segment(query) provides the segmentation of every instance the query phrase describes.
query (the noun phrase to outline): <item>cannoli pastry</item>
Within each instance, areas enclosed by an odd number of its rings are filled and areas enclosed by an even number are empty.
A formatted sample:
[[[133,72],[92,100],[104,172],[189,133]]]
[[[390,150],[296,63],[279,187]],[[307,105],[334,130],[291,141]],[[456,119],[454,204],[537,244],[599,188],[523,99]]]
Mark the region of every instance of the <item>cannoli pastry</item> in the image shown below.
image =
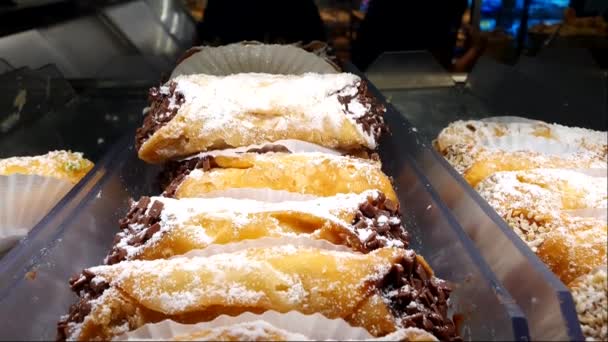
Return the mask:
[[[243,146],[284,139],[297,139],[340,150],[376,149],[377,140],[385,129],[383,114],[385,109],[367,90],[367,83],[355,75],[346,73],[335,74],[274,75],[250,73],[225,76],[196,75],[178,76],[159,88],[152,88],[150,92],[150,107],[145,117],[143,126],[137,131],[136,141],[139,157],[147,162],[158,163],[191,155],[203,151]]]
[[[579,171],[563,169],[534,169],[532,170],[495,173],[478,184],[475,189],[494,207],[501,213],[513,209],[535,211],[539,211],[547,213],[559,210],[569,210],[589,208],[606,208],[608,204],[608,178],[589,175]]]
[[[604,341],[608,340],[608,284],[607,269],[606,265],[602,265],[591,272],[578,278],[570,284],[571,293],[576,304],[576,309],[583,333],[588,341]]]
[[[175,334],[167,338],[160,338],[154,336],[148,340],[160,341],[158,340],[169,341],[318,341],[323,340],[327,341],[334,340],[348,341],[353,339],[332,338],[331,333],[323,331],[327,337],[322,339],[318,338],[312,338],[304,334],[290,331],[282,328],[260,319],[260,320],[242,322],[224,325],[210,326],[204,323],[190,326],[188,325],[181,325],[170,321],[165,323],[165,327],[177,329],[181,327],[187,327],[187,333]],[[373,337],[355,340],[362,341],[438,341],[435,336],[421,329],[415,328],[400,328],[394,332],[378,338]],[[143,340],[138,336],[132,337],[126,337],[128,333],[119,337],[118,340],[137,341]],[[322,329],[327,328],[320,324],[316,329]],[[325,322],[321,321],[316,323],[322,324]],[[349,325],[346,329],[353,329]]]
[[[555,229],[546,234],[544,241],[538,247],[537,254],[542,261],[567,285],[575,279],[589,272],[599,266],[607,264],[607,254],[608,228],[605,221],[592,218],[570,218],[567,228]]]
[[[535,170],[511,172],[497,172],[478,184],[475,188],[479,193],[534,251],[544,242],[548,234],[554,230],[563,228],[574,231],[578,229],[587,229],[598,225],[598,220],[572,217],[567,210],[590,208],[607,208],[607,185],[605,177],[594,177],[577,171],[558,169],[535,169]]]
[[[179,255],[195,249],[202,249],[211,244],[223,244],[265,237],[298,236],[327,240],[335,244],[346,245],[357,251],[365,252],[387,246],[407,247],[409,238],[401,222],[398,205],[377,191],[367,191],[360,194],[344,194],[312,200],[274,203],[243,199],[221,198],[187,198],[179,200],[160,197],[144,197],[134,204],[125,218],[120,221],[122,231],[117,234],[113,248],[106,259],[106,263],[113,264],[124,260],[141,259],[149,260]]]
[[[410,251],[400,248],[384,248],[365,254],[290,245],[261,248],[252,248],[207,256],[194,255],[148,261],[127,261],[109,266],[99,266],[88,269],[70,282],[73,290],[79,294],[80,300],[58,324],[59,339],[96,340],[107,340],[147,324],[169,319],[180,323],[189,324],[210,321],[222,314],[236,316],[244,312],[261,313],[270,310],[281,312],[298,311],[304,314],[320,313],[330,319],[341,318],[353,325],[365,328],[374,336],[384,336],[402,327],[417,327],[433,333],[440,340],[458,340],[453,322],[447,316],[447,301],[450,290],[444,282],[434,277],[431,270],[421,257]]]
[[[165,189],[165,195],[177,198],[202,197],[212,192],[235,188],[264,188],[318,196],[330,196],[341,193],[360,193],[367,190],[377,189],[385,194],[393,202],[397,201],[391,182],[383,172],[379,161],[367,160],[345,156],[340,156],[318,153],[300,153],[296,154],[282,153],[248,153],[238,156],[211,156],[197,157],[172,165],[168,172],[176,179]]]
[[[494,173],[504,171],[520,171],[541,168],[551,168],[574,169],[582,168],[587,169],[601,169],[606,170],[606,159],[603,159],[597,155],[585,152],[574,153],[567,155],[546,155],[542,153],[529,151],[521,151],[509,152],[484,148],[461,144],[449,146],[444,152],[444,156],[449,163],[458,171],[462,174],[465,179],[471,186],[475,187],[478,183]]]
[[[538,121],[529,120],[525,122],[497,122],[473,120],[459,120],[452,123],[440,132],[435,142],[435,146],[443,154],[450,145],[484,146],[489,144],[518,151],[535,151],[534,146],[522,146],[517,142],[548,143],[557,143],[566,145],[575,150],[590,152],[606,160],[608,152],[608,139],[606,133],[582,128],[570,127]],[[510,144],[501,144],[506,141]]]
[[[14,174],[35,175],[49,177],[66,180],[72,183],[76,183],[92,169],[93,163],[83,157],[82,153],[77,153],[65,151],[52,151],[44,155],[28,157],[13,157],[0,160],[0,174],[5,176]]]

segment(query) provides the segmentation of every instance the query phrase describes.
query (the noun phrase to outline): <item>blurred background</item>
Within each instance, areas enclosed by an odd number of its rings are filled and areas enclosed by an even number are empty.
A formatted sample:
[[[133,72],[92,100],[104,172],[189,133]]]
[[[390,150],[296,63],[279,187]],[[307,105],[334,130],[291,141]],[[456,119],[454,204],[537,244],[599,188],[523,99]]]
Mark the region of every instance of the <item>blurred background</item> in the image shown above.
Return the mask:
[[[329,55],[349,70],[353,66],[363,71],[389,100],[430,139],[448,122],[462,118],[475,118],[493,115],[519,115],[565,124],[605,130],[608,104],[608,0],[361,0],[357,1],[309,0],[0,0],[0,156],[46,152],[50,148],[69,148],[84,151],[93,157],[100,156],[115,139],[140,123],[148,88],[166,79],[182,54],[194,45],[214,46],[247,40],[271,43],[326,42]]]

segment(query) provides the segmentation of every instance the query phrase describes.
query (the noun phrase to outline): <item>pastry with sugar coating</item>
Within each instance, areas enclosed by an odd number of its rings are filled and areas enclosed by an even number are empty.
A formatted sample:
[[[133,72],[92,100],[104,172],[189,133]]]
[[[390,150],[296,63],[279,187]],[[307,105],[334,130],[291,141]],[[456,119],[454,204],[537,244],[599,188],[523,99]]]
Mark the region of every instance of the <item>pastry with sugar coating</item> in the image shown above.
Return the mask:
[[[443,153],[452,145],[464,145],[481,147],[491,145],[499,149],[503,147],[507,152],[522,151],[539,152],[536,148],[541,144],[561,144],[568,145],[571,151],[586,151],[606,160],[608,152],[608,138],[604,132],[575,127],[570,127],[533,120],[502,122],[479,120],[459,120],[451,123],[440,132],[434,143],[436,148]],[[530,146],[523,146],[517,141],[530,142]]]
[[[180,198],[206,196],[212,192],[235,188],[272,189],[317,196],[331,196],[341,193],[359,193],[369,190],[379,190],[391,201],[398,202],[390,180],[382,171],[380,161],[319,153],[245,153],[238,156],[211,156],[197,157],[170,165],[172,169],[168,171],[174,179],[165,191],[165,195]]]
[[[186,324],[210,321],[222,314],[235,316],[245,312],[260,313],[271,310],[284,313],[294,310],[305,314],[320,313],[329,319],[342,318],[352,325],[365,328],[374,336],[384,336],[403,327],[423,328],[442,340],[459,340],[454,324],[447,316],[447,302],[450,290],[445,282],[434,277],[430,267],[412,251],[401,248],[382,248],[366,254],[293,245],[284,245],[264,248],[253,248],[204,256],[189,255],[175,258],[146,261],[127,261],[112,265],[89,268],[70,282],[73,290],[79,294],[80,300],[58,324],[59,339],[94,340],[107,340],[147,324],[169,319]]]
[[[82,153],[78,153],[66,151],[52,151],[44,155],[27,157],[13,157],[4,159],[0,159],[0,175],[8,176],[14,174],[35,175],[66,180],[72,183],[76,183],[90,171],[93,167],[93,163],[83,157]]]
[[[139,259],[150,260],[180,255],[195,249],[203,249],[212,244],[224,244],[266,237],[296,236],[327,240],[335,244],[346,245],[357,251],[364,252],[387,246],[407,247],[409,238],[402,224],[398,204],[391,201],[378,191],[371,190],[360,194],[344,194],[301,201],[266,202],[246,199],[220,198],[186,198],[179,200],[161,197],[144,197],[134,204],[125,218],[120,222],[122,231],[117,234],[113,247],[105,262],[111,264],[126,260]]]
[[[245,73],[225,76],[197,75],[178,76],[159,88],[152,88],[150,92],[150,105],[142,127],[137,130],[136,145],[140,159],[152,163],[159,163],[209,150],[238,147],[286,139],[296,139],[335,149],[347,151],[376,148],[378,139],[385,128],[383,117],[385,109],[368,91],[366,82],[355,75],[347,73],[331,74],[277,75],[273,74]]]

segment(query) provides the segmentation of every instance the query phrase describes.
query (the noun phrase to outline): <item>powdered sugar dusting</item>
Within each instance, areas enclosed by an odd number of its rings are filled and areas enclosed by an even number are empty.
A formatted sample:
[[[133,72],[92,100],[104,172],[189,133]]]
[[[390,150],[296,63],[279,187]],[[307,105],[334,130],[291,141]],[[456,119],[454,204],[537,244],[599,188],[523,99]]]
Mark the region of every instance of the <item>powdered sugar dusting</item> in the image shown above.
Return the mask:
[[[567,148],[577,148],[566,152],[586,151],[597,155],[606,160],[608,137],[605,132],[573,127],[568,127],[556,124],[550,124],[542,122],[494,122],[471,120],[459,120],[452,123],[440,132],[437,141],[439,149],[443,152],[449,145],[462,144],[480,146],[488,145],[488,142],[494,142],[498,139],[507,139],[515,149],[506,150],[511,152],[520,150],[535,151],[535,144],[524,146],[514,146],[519,141],[525,141],[534,140],[551,142],[561,144]],[[505,145],[504,148],[510,147]]]
[[[307,124],[310,129],[330,130],[326,134],[337,134],[346,120],[352,124],[366,141],[367,147],[372,149],[376,147],[376,142],[373,136],[365,132],[363,128],[355,119],[362,116],[370,109],[368,104],[359,103],[355,98],[348,108],[351,115],[345,115],[345,109],[338,99],[338,96],[354,95],[361,80],[358,76],[346,73],[336,74],[314,74],[310,73],[298,76],[248,73],[225,76],[197,75],[179,76],[171,80],[177,84],[176,91],[184,95],[186,100],[177,113],[184,117],[183,126],[195,122],[200,123],[200,135],[207,135],[218,132],[236,131],[243,136],[253,134],[251,130],[242,124],[251,120],[242,120],[244,115],[256,115],[273,118],[273,126],[287,130],[298,125]],[[285,113],[300,118],[294,122]],[[184,127],[178,127],[179,132]]]
[[[576,224],[579,220],[565,218],[565,210],[589,208],[607,208],[607,185],[605,177],[594,177],[575,171],[559,169],[536,169],[527,171],[503,172],[497,172],[478,184],[476,189],[488,202],[515,230],[521,238],[525,240],[535,252],[549,232],[557,228]]]
[[[4,159],[0,159],[0,175],[21,174],[28,174],[52,177],[62,179],[68,179],[73,182],[77,182],[81,178],[92,168],[93,164],[83,157],[82,153],[71,152],[67,151],[52,151],[44,155],[25,157],[13,157]]]

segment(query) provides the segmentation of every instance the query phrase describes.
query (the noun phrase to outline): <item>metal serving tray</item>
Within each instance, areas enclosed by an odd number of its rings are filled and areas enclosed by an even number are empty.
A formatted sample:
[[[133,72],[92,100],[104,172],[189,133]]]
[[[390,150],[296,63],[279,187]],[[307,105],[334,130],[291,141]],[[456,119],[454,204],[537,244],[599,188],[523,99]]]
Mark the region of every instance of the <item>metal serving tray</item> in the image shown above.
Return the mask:
[[[128,210],[128,198],[160,193],[156,181],[159,169],[139,161],[133,148],[132,134],[119,141],[85,178],[0,262],[0,340],[48,340],[54,338],[56,332],[55,325],[60,316],[66,313],[76,298],[70,291],[67,281],[70,276],[89,266],[100,264],[111,246],[114,235],[118,230],[117,221]],[[527,321],[518,306],[498,281],[476,250],[471,241],[442,202],[416,162],[405,151],[419,149],[408,130],[409,125],[399,113],[391,109],[387,115],[393,134],[381,142],[381,154],[386,172],[393,177],[405,219],[413,236],[412,247],[426,258],[438,276],[453,283],[452,312],[462,315],[461,333],[465,340],[529,340]]]

